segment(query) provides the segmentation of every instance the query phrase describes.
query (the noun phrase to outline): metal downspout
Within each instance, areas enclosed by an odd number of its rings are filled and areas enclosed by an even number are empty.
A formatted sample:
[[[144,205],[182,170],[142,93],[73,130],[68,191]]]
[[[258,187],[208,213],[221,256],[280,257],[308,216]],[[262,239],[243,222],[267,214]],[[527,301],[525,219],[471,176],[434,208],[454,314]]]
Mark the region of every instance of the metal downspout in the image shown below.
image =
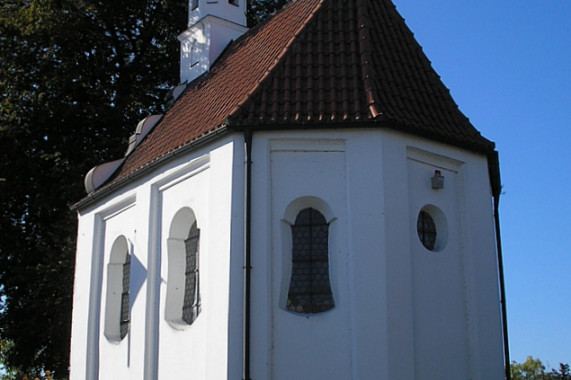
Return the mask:
[[[245,158],[245,192],[244,241],[244,283],[243,308],[243,380],[251,380],[250,375],[250,322],[251,294],[251,169],[252,161],[251,157],[252,143],[252,130],[248,128],[244,130]]]
[[[498,273],[500,289],[500,299],[501,313],[504,355],[505,380],[511,380],[509,344],[508,335],[507,310],[506,301],[505,283],[503,263],[499,213],[499,205],[502,185],[501,184],[499,157],[497,150],[488,154],[488,165],[494,205],[494,218],[496,239],[497,253]]]
[[[507,316],[506,296],[503,263],[502,247],[500,230],[499,209],[499,193],[494,196],[494,217],[496,234],[496,238],[498,261],[498,265],[500,288],[502,322],[504,350],[505,370],[506,379],[511,380],[510,363],[511,365],[510,359],[508,335]]]

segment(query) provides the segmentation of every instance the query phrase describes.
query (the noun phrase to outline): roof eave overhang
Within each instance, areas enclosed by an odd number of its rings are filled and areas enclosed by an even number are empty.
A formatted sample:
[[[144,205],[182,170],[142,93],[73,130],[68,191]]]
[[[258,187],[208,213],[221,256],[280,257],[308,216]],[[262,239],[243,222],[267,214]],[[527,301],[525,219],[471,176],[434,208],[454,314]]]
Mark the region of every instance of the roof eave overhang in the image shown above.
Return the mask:
[[[237,124],[230,122],[226,124],[229,130],[241,131],[245,130],[260,131],[314,130],[325,129],[347,129],[349,125],[351,129],[362,128],[386,128],[429,139],[430,140],[451,145],[474,152],[487,155],[495,150],[495,144],[481,136],[478,142],[469,142],[461,139],[449,138],[443,135],[427,132],[420,131],[416,128],[405,125],[389,120],[378,120],[370,119],[359,121],[341,121],[285,123],[265,124],[245,124],[241,123]]]
[[[74,211],[80,211],[104,199],[119,189],[123,188],[128,185],[145,176],[159,167],[180,156],[212,142],[222,136],[228,134],[229,130],[225,125],[223,125],[207,134],[203,135],[196,139],[179,147],[152,161],[133,172],[115,181],[111,180],[108,185],[104,185],[100,189],[89,195],[69,208]]]
[[[486,156],[488,165],[488,171],[493,198],[497,201],[501,192],[501,182],[499,162],[499,155],[495,148],[495,143],[481,136],[478,141],[472,142],[461,139],[452,138],[433,133],[420,131],[418,128],[389,120],[369,119],[360,121],[316,122],[307,122],[276,124],[236,124],[229,120],[227,122],[227,126],[229,130],[242,131],[246,130],[259,131],[273,131],[304,130],[331,129],[338,129],[347,128],[348,124],[353,128],[386,128],[424,138],[434,141],[450,145]]]
[[[501,190],[498,153],[495,149],[494,143],[482,137],[479,143],[469,142],[457,139],[448,138],[444,136],[431,133],[423,133],[417,129],[388,120],[378,120],[372,119],[359,121],[313,122],[258,124],[251,124],[233,123],[229,118],[223,125],[211,132],[175,149],[124,177],[109,183],[70,207],[74,210],[82,210],[107,197],[115,191],[124,187],[143,177],[157,168],[177,157],[207,144],[229,133],[248,130],[255,131],[281,131],[304,130],[335,129],[345,129],[350,125],[352,129],[359,128],[386,128],[414,135],[450,145],[484,155],[488,158],[488,166],[493,196],[497,198]]]

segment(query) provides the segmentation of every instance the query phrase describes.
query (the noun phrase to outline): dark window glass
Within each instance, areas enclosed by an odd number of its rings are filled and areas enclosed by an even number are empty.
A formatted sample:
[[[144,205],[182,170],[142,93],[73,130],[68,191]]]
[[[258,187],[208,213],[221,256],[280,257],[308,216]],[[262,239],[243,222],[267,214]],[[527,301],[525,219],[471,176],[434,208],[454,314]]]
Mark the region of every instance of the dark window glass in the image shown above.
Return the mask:
[[[430,214],[422,210],[419,214],[417,222],[417,230],[419,238],[426,249],[430,250],[434,250],[436,239],[437,234],[435,222],[434,221]]]
[[[120,321],[120,336],[122,340],[127,334],[129,330],[130,316],[130,272],[131,256],[128,252],[126,255],[126,259],[123,265],[123,270],[121,302]]]
[[[185,287],[182,313],[182,317],[185,322],[191,325],[200,312],[199,276],[199,267],[198,263],[199,255],[199,238],[200,232],[195,221],[189,232],[189,236],[185,241],[186,258],[185,279]]]
[[[192,0],[191,3],[191,9],[193,10],[197,8],[198,8],[198,0]]]
[[[229,0],[229,2],[228,0],[229,4],[231,4],[237,6],[239,5],[239,0]]]
[[[286,308],[291,311],[307,314],[327,311],[334,307],[334,302],[331,290],[329,275],[328,240],[328,231],[329,225],[321,213],[313,208],[306,208],[299,213],[292,228],[292,271]]]

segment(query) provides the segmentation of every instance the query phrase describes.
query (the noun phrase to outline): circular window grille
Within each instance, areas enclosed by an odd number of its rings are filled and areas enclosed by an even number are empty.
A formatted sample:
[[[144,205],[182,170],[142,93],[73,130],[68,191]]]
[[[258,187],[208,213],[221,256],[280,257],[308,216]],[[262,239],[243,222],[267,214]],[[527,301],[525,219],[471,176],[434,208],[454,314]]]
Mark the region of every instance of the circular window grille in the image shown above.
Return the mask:
[[[437,236],[437,232],[436,225],[433,218],[428,212],[424,211],[420,211],[417,222],[417,232],[420,240],[425,248],[429,250],[434,250]]]
[[[448,224],[444,213],[437,207],[433,205],[426,205],[419,211],[417,222],[417,233],[420,241],[427,250],[437,252],[441,251],[446,247],[448,240]]]

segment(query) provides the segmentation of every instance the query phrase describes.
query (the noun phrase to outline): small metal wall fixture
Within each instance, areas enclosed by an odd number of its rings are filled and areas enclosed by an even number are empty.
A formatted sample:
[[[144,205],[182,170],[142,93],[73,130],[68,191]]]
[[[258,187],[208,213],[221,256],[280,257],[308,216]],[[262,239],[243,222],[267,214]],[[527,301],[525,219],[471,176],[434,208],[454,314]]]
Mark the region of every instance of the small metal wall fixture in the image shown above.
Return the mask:
[[[439,170],[435,170],[434,172],[434,176],[432,177],[431,178],[432,189],[442,189],[444,186],[444,179],[445,177],[441,175],[441,171]]]

